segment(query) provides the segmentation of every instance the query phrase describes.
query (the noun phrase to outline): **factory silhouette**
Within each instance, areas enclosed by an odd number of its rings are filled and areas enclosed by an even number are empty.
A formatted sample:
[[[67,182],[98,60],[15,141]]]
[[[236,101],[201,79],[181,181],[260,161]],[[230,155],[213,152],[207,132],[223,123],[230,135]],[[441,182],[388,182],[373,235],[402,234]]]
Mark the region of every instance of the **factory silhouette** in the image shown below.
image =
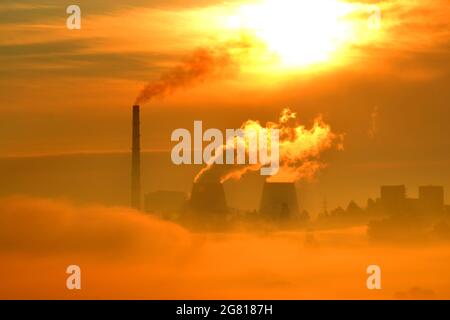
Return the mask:
[[[444,204],[444,187],[431,185],[419,187],[418,198],[407,197],[406,186],[402,185],[381,186],[379,198],[373,199],[369,198],[365,207],[361,207],[351,200],[346,208],[338,207],[329,212],[325,201],[324,207],[315,220],[311,219],[309,212],[300,209],[295,182],[273,182],[265,181],[261,192],[258,211],[245,211],[228,207],[223,183],[199,180],[192,183],[191,193],[177,191],[163,190],[143,194],[141,187],[140,108],[137,104],[132,109],[132,146],[131,169],[131,206],[137,209],[186,226],[201,229],[225,229],[237,222],[246,223],[254,227],[265,226],[293,229],[304,228],[309,229],[336,228],[364,224],[368,225],[368,236],[374,240],[404,240],[409,241],[411,237],[423,239],[431,235],[450,239],[450,227],[448,223],[450,215],[450,206]]]
[[[230,216],[238,216],[242,218],[246,214],[235,209],[229,208],[227,204],[223,183],[199,180],[194,182],[189,196],[182,192],[172,191],[159,191],[146,194],[142,202],[141,177],[141,171],[140,124],[140,105],[134,105],[132,109],[132,145],[131,168],[131,206],[136,209],[159,215],[164,218],[181,222],[200,222],[205,226],[222,226],[229,220]],[[275,222],[280,224],[299,219],[300,215],[296,192],[295,183],[274,183],[266,182],[264,186],[259,213],[259,217],[267,221]]]

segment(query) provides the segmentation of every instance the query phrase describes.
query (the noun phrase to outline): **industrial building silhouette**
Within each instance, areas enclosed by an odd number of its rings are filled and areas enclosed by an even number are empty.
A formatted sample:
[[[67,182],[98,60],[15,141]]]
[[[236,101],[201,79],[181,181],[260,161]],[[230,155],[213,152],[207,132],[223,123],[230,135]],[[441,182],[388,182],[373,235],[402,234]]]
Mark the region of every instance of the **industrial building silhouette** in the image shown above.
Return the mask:
[[[402,185],[386,185],[380,187],[380,196],[375,200],[369,199],[366,209],[360,207],[352,200],[346,210],[338,208],[329,213],[325,212],[319,216],[319,220],[325,220],[331,217],[336,220],[343,218],[351,220],[358,216],[377,215],[395,217],[406,217],[413,220],[419,217],[430,217],[439,216],[445,213],[450,213],[450,207],[444,204],[444,188],[440,186],[420,186],[418,192],[418,198],[408,198],[406,192],[406,187]],[[193,183],[190,195],[177,191],[159,191],[147,193],[144,198],[144,211],[151,213],[158,214],[164,217],[180,221],[186,216],[195,216],[206,222],[210,219],[220,223],[229,215],[237,210],[228,208],[223,184],[219,182],[208,182],[200,181]],[[275,223],[282,223],[305,218],[309,219],[309,214],[305,211],[300,212],[295,183],[281,182],[271,182],[265,181],[260,197],[260,205],[256,217]],[[140,108],[137,104],[132,109],[132,142],[131,165],[131,206],[139,211],[142,207],[141,172]]]
[[[219,182],[206,182],[201,181],[193,183],[191,193],[189,197],[180,192],[174,191],[165,191],[161,190],[156,192],[147,193],[144,198],[144,211],[166,215],[179,212],[191,214],[193,213],[201,215],[202,219],[206,219],[212,216],[226,216],[230,211],[226,199],[223,184]],[[298,215],[299,211],[295,185],[294,183],[273,183],[265,182],[259,208],[260,216],[275,221],[280,221],[287,220]],[[140,211],[142,203],[141,179],[140,110],[139,104],[132,107],[132,142],[131,165],[131,206]],[[177,216],[176,214],[171,217]]]
[[[265,182],[261,198],[259,213],[264,217],[268,219],[277,221],[289,219],[299,214],[299,209],[295,185],[294,183],[275,183]]]
[[[398,185],[396,186],[382,186],[380,192],[380,198],[379,200],[382,210],[389,214],[395,215],[408,213],[411,214],[435,214],[444,213],[445,209],[444,198],[444,188],[441,186],[419,186],[419,194],[418,198],[408,198],[406,194],[406,187],[403,185]]]

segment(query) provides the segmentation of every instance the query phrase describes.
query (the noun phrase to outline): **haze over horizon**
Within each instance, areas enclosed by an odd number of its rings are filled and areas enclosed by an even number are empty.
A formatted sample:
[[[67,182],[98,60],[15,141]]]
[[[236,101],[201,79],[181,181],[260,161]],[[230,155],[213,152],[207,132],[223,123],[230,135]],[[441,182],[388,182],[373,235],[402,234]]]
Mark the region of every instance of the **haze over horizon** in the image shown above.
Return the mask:
[[[450,282],[440,273],[450,264],[449,237],[450,171],[450,24],[450,4],[448,0],[233,0],[228,2],[209,0],[83,0],[77,2],[81,9],[81,30],[67,29],[66,1],[3,0],[0,5],[0,222],[0,290],[0,298],[260,298],[429,299],[450,297]],[[308,219],[289,220],[285,225],[259,220],[265,179],[252,169],[238,179],[218,179],[224,183],[208,195],[227,196],[224,216],[202,215],[197,223],[205,228],[202,233],[188,226],[183,219],[190,215],[185,207],[167,215],[130,209],[131,109],[135,102],[140,104],[142,194],[165,191],[164,205],[193,192],[193,184],[210,168],[203,165],[175,165],[171,160],[171,132],[182,127],[193,132],[194,121],[202,120],[203,129],[282,128],[282,162],[293,170],[272,180],[297,183],[277,193],[291,192],[289,201],[271,198],[280,214],[289,213],[292,194],[297,193],[299,214],[309,211]],[[67,263],[80,263],[93,273],[91,287],[77,296],[59,286]],[[386,273],[382,292],[368,292],[365,286],[365,269],[369,263],[379,263]],[[392,189],[394,202],[400,198],[400,212],[388,212],[379,198],[381,185],[406,185],[406,196]],[[418,193],[418,186],[442,186],[445,191],[442,201],[439,188],[430,191],[439,209],[429,213]],[[407,242],[372,243],[372,235],[405,235]],[[208,229],[208,221],[217,218],[223,226],[230,224],[228,231]],[[108,278],[118,278],[125,270],[132,277],[109,284]],[[340,207],[339,215],[321,217],[321,213]]]

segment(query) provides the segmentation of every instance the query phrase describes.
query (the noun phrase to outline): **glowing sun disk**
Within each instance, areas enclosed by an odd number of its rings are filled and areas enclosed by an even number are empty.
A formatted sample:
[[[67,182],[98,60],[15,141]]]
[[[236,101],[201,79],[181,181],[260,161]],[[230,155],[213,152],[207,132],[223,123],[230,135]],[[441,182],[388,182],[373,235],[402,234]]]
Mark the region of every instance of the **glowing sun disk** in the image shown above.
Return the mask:
[[[351,5],[337,0],[266,0],[266,1],[240,6],[237,13],[229,18],[229,27],[233,28],[250,30],[266,43],[269,49],[277,54],[285,65],[304,66],[329,60],[332,54],[338,50],[350,38],[352,31],[351,24],[346,22],[345,17],[351,10]]]

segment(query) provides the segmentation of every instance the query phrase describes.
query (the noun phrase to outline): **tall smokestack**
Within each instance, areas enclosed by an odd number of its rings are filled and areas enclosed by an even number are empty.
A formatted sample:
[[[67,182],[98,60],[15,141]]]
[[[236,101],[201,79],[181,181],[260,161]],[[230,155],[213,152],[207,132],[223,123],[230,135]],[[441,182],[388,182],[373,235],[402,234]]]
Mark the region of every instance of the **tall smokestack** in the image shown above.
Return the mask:
[[[140,173],[141,169],[140,164],[140,119],[140,109],[139,105],[134,105],[132,113],[132,156],[131,179],[131,204],[133,208],[140,210],[141,206],[141,180]]]

